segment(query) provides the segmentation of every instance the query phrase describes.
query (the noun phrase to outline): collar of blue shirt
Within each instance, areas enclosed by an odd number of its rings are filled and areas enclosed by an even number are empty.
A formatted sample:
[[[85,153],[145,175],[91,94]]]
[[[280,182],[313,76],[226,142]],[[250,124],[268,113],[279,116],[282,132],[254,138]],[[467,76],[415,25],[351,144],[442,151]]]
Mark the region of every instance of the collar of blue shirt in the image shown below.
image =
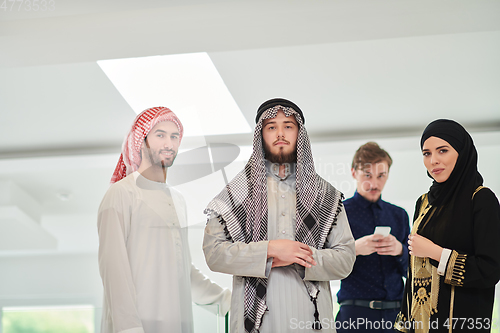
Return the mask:
[[[366,208],[372,204],[379,208],[382,208],[382,200],[380,195],[380,197],[376,202],[372,202],[366,199],[360,194],[356,191],[353,197],[354,200],[360,205],[364,208]]]

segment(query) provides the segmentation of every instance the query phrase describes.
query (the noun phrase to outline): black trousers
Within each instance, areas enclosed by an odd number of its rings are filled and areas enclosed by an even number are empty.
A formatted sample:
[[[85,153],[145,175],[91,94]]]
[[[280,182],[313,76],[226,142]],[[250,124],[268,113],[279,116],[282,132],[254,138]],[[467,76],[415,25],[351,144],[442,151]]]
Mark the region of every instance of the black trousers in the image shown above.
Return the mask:
[[[342,305],[336,317],[336,327],[338,333],[359,332],[364,332],[368,333],[372,332],[377,333],[383,332],[392,333],[396,332],[393,328],[396,317],[400,310],[400,309],[394,309],[378,310],[352,305]]]

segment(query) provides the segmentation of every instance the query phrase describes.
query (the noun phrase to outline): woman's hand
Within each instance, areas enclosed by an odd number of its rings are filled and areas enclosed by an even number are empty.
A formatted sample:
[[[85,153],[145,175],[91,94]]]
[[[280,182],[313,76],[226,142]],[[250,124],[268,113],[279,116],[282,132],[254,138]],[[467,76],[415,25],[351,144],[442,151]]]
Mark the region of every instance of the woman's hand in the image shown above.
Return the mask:
[[[420,235],[415,234],[413,235],[409,235],[408,245],[409,253],[414,256],[419,257],[427,257],[435,260],[440,261],[443,248],[435,244],[428,239]]]

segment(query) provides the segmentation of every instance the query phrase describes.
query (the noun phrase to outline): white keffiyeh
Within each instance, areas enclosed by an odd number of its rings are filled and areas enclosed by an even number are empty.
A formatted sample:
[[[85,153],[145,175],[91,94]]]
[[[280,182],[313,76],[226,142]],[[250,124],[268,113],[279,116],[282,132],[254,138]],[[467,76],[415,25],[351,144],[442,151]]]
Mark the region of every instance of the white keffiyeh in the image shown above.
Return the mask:
[[[248,243],[267,240],[268,209],[267,204],[267,184],[262,134],[263,120],[276,117],[279,110],[283,111],[287,117],[298,114],[293,108],[277,105],[266,110],[260,118],[255,127],[253,145],[253,152],[248,162],[243,170],[210,202],[205,210],[206,215],[214,213],[225,227],[227,239],[231,241]],[[342,193],[318,175],[315,171],[310,145],[309,138],[300,116],[295,116],[299,126],[297,145],[297,160],[296,191],[297,195],[295,240],[317,249],[323,249],[328,234],[335,223],[342,206]],[[258,332],[263,316],[267,308],[266,303],[267,278],[245,277],[244,325],[246,332],[251,333]],[[316,310],[314,314],[315,329],[321,329],[316,303],[319,291],[318,282],[303,280]]]

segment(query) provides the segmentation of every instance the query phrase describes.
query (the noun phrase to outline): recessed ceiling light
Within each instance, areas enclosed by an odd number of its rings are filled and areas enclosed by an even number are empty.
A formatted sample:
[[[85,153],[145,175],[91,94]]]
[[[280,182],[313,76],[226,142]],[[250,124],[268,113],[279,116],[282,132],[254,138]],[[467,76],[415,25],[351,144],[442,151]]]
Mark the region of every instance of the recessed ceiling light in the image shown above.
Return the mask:
[[[185,136],[199,136],[250,133],[251,129],[207,53],[192,53],[190,54],[183,54],[109,60],[102,60],[97,62],[101,68],[134,111],[138,113],[149,107],[164,106],[169,108],[176,113],[183,123],[185,131]]]

